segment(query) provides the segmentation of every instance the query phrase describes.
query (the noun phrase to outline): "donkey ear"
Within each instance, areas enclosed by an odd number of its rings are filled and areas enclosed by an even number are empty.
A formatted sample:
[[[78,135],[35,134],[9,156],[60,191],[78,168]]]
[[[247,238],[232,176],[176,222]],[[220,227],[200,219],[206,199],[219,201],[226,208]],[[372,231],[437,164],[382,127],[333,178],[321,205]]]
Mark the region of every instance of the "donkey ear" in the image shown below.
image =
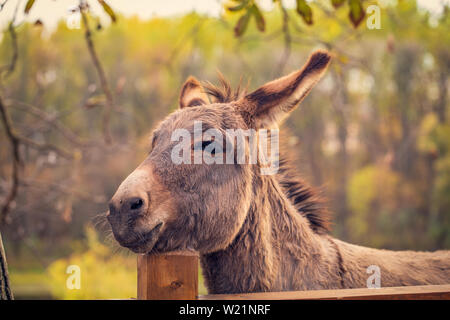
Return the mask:
[[[304,65],[302,69],[268,83],[237,101],[237,107],[249,127],[258,128],[270,127],[280,123],[304,98],[321,78],[330,62],[331,56],[325,51],[315,51],[309,58],[308,62]]]
[[[208,98],[207,94],[204,92],[203,88],[198,80],[194,77],[190,76],[186,81],[182,87],[179,99],[179,105],[180,109],[187,107],[197,106],[200,105],[207,104]]]

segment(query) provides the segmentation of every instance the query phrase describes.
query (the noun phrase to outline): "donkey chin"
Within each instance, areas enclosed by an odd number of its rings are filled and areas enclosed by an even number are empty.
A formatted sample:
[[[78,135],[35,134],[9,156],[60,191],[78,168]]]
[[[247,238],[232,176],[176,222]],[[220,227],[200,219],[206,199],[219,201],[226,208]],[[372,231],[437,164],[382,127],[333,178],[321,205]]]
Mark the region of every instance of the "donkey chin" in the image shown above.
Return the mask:
[[[121,246],[125,247],[136,253],[140,253],[142,254],[150,252],[159,238],[163,226],[163,222],[157,223],[154,227],[149,229],[149,231],[138,231],[128,230],[128,232],[119,232],[114,226],[115,224],[110,221],[112,227],[114,236]]]

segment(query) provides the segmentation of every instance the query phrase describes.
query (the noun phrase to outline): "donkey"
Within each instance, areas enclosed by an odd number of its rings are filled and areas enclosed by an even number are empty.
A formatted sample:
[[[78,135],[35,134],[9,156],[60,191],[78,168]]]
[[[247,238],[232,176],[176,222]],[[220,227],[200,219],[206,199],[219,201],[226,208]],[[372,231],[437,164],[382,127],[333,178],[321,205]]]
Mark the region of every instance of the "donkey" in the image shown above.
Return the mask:
[[[350,288],[366,287],[368,275],[367,268],[373,264],[381,269],[381,286],[399,286],[450,283],[450,251],[425,252],[380,250],[354,245],[335,239],[329,235],[328,216],[314,190],[303,182],[289,165],[289,161],[281,155],[280,170],[274,175],[261,174],[260,164],[225,164],[174,164],[170,155],[176,143],[170,136],[177,129],[183,128],[192,134],[195,121],[202,121],[206,126],[223,132],[227,129],[260,129],[276,128],[291,111],[301,102],[323,75],[332,58],[327,52],[319,50],[313,53],[302,69],[268,83],[251,93],[233,92],[223,80],[223,90],[208,84],[203,85],[193,77],[188,78],[181,90],[178,110],[166,117],[154,131],[149,155],[121,184],[111,200],[107,217],[115,238],[120,244],[136,253],[156,253],[187,249],[199,251],[206,285],[210,294]],[[211,141],[203,141],[201,147],[205,150]],[[226,154],[234,150],[227,147],[222,152]]]

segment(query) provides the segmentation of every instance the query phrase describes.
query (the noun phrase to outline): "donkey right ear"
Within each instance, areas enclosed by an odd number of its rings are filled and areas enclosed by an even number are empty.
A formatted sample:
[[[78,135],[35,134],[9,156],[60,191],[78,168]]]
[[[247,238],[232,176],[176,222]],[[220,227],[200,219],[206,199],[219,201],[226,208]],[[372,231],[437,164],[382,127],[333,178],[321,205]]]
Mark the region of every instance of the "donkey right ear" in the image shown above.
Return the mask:
[[[180,109],[187,107],[197,106],[207,104],[208,97],[200,83],[195,77],[190,76],[186,81],[182,87],[179,99],[179,105]]]
[[[288,75],[267,83],[255,91],[249,94],[237,101],[236,105],[244,119],[250,127],[257,128],[268,128],[280,124],[283,119],[299,104],[321,78],[328,66],[331,58],[328,52],[319,50],[312,54],[306,64],[299,70]]]

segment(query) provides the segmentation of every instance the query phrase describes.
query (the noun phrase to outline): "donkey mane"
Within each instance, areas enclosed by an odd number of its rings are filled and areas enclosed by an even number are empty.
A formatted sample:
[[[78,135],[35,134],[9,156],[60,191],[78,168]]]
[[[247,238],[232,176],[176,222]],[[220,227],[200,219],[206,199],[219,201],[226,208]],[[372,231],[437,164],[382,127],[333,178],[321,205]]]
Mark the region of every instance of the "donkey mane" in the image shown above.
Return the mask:
[[[279,170],[276,176],[278,181],[289,201],[293,204],[297,211],[307,219],[312,230],[316,233],[321,234],[325,234],[331,231],[331,214],[325,205],[325,202],[316,189],[308,185],[300,176],[296,169],[292,165],[290,159],[286,158],[286,156],[280,154]]]
[[[207,81],[202,82],[202,85],[206,94],[212,97],[214,103],[229,103],[237,100],[242,97],[247,93],[247,89],[248,85],[243,87],[242,82],[242,78],[241,78],[238,86],[234,90],[230,83],[219,70],[218,75],[220,86],[215,85],[211,82]]]
[[[279,156],[279,170],[276,176],[278,182],[289,200],[299,213],[307,219],[312,230],[318,234],[324,234],[331,231],[331,215],[325,205],[325,201],[314,188],[308,185],[300,176],[300,175],[293,165],[295,158],[289,148],[283,146],[284,141],[288,139],[284,136],[280,140],[280,148],[282,151]],[[242,86],[242,77],[237,87],[233,89],[229,81],[224,77],[222,73],[218,72],[218,76],[220,84],[217,86],[210,82],[201,82],[205,93],[210,96],[215,103],[229,103],[235,101],[244,96],[247,92],[247,86]]]

